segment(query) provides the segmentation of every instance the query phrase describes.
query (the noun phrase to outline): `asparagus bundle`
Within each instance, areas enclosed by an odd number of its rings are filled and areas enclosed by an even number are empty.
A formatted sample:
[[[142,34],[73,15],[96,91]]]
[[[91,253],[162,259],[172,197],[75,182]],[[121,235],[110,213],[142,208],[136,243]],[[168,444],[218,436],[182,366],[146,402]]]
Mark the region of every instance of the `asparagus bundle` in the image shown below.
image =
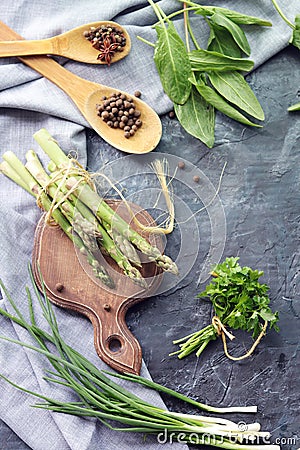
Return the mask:
[[[41,129],[33,135],[35,139],[51,160],[49,165],[50,175],[46,172],[34,151],[30,150],[26,155],[26,165],[22,163],[13,152],[9,151],[3,154],[3,161],[0,165],[0,171],[30,193],[35,196],[41,208],[48,212],[48,219],[57,223],[71,240],[81,253],[85,255],[95,274],[102,282],[110,288],[114,288],[114,282],[101,262],[100,252],[107,254],[113,259],[122,270],[124,274],[145,289],[147,285],[138,268],[142,266],[141,265],[137,250],[146,255],[149,261],[155,262],[162,270],[177,274],[178,272],[176,265],[168,256],[162,254],[158,248],[152,245],[115,212],[95,190],[91,183],[87,172],[82,169],[76,161],[68,158],[46,129]]]

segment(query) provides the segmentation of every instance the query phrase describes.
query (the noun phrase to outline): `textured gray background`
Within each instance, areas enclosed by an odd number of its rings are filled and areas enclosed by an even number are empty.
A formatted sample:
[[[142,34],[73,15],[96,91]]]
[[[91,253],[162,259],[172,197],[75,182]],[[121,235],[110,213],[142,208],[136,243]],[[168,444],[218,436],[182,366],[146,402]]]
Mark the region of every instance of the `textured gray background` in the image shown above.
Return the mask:
[[[128,326],[141,342],[144,359],[154,380],[210,404],[257,404],[260,412],[252,418],[261,422],[264,428],[272,432],[272,439],[280,438],[283,445],[287,439],[298,437],[296,445],[290,443],[281,446],[287,450],[299,448],[299,318],[300,257],[299,234],[300,204],[299,200],[300,172],[299,138],[300,134],[300,113],[287,113],[286,108],[300,99],[299,51],[288,47],[247,77],[259,99],[267,116],[263,130],[245,128],[220,115],[218,119],[215,148],[209,151],[198,141],[187,135],[175,120],[163,117],[163,138],[157,150],[184,158],[199,167],[216,186],[225,161],[227,165],[220,192],[227,220],[227,238],[224,256],[240,256],[240,263],[264,270],[264,281],[269,285],[273,307],[280,312],[280,333],[270,332],[250,359],[238,363],[229,361],[223,355],[221,343],[212,344],[199,360],[193,354],[181,362],[175,357],[168,357],[168,352],[176,350],[171,341],[197,329],[208,322],[211,312],[209,304],[195,299],[198,291],[196,269],[206,251],[205,240],[208,231],[206,221],[201,225],[201,214],[198,219],[201,233],[201,246],[197,263],[186,279],[167,296],[163,294],[152,298],[134,307],[127,315]],[[99,156],[100,146],[102,161],[106,145],[108,160],[120,158],[120,153],[110,148],[89,131],[89,167],[94,170],[93,163]],[[0,424],[1,450],[29,449],[4,424]],[[169,407],[191,412],[191,408],[164,397]],[[249,346],[249,341],[242,335],[235,352]],[[168,240],[167,253],[171,254],[177,239],[175,235]]]

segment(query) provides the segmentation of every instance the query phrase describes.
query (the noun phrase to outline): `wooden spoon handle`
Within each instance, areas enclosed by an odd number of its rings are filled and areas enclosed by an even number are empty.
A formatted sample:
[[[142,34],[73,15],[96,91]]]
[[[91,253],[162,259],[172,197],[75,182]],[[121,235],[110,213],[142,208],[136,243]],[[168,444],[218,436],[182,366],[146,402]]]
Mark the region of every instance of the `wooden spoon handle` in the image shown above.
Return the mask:
[[[31,55],[45,55],[53,53],[53,47],[51,39],[46,39],[42,40],[27,40],[5,41],[0,41],[0,57],[22,56]]]
[[[4,22],[0,21],[0,39],[5,40],[23,40],[24,38],[19,35],[5,24]]]
[[[95,91],[95,89],[100,89],[102,85],[88,81],[81,78],[65,69],[62,66],[52,59],[46,56],[26,56],[24,57],[18,57],[21,61],[51,81],[64,91],[68,95],[69,95],[84,115],[84,108],[87,96]],[[0,20],[0,39],[9,39],[7,40],[24,39]]]

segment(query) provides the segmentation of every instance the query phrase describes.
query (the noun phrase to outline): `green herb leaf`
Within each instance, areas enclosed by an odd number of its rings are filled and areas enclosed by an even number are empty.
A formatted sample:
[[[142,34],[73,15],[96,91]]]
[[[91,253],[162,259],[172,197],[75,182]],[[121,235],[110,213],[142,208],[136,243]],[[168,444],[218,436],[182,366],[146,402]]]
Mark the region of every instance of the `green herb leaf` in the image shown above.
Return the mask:
[[[161,81],[164,90],[171,100],[175,103],[180,104],[184,104],[190,95],[191,88],[191,84],[188,80],[192,73],[190,61],[184,44],[177,32],[173,23],[169,21],[168,23],[168,27],[159,25],[155,27],[158,37],[155,47],[154,59]]]
[[[264,120],[264,113],[255,95],[249,85],[241,74],[235,71],[230,71],[228,72],[212,72],[208,73],[209,80],[214,88],[225,98],[230,102],[248,114],[260,120]]]
[[[252,122],[232,106],[221,96],[215,91],[204,83],[200,78],[195,85],[198,91],[203,98],[221,112],[231,118],[246,125],[257,127],[261,127],[261,125]]]
[[[202,96],[197,91],[193,86],[187,102],[183,105],[174,105],[174,109],[177,117],[184,129],[190,134],[199,139],[207,145],[207,147],[212,148],[214,143],[214,137],[215,115],[214,108],[206,102]]]
[[[244,53],[249,56],[251,52],[250,47],[245,34],[241,28],[234,22],[224,15],[219,13],[215,13],[215,14],[211,16],[210,21],[219,26],[227,30],[231,35],[234,40]]]
[[[295,20],[295,27],[293,30],[292,40],[291,43],[300,50],[300,15],[296,15]]]
[[[268,309],[262,309],[259,313],[262,319],[269,322],[273,321],[277,321],[278,319],[278,314],[274,314],[273,312]]]
[[[210,16],[216,13],[220,13],[230,19],[237,24],[250,25],[255,24],[253,25],[266,26],[272,26],[272,23],[270,21],[256,17],[243,14],[233,10],[230,10],[226,8],[210,6],[199,6],[195,11],[195,13],[204,16]],[[197,7],[199,5],[193,4]],[[188,1],[187,4],[191,4]]]
[[[192,67],[192,71],[198,71],[202,72],[207,71],[221,71],[236,70],[248,72],[253,68],[254,62],[250,60],[242,58],[236,58],[224,55],[220,53],[213,51],[209,51],[200,49],[189,52],[189,57]]]
[[[216,52],[232,57],[237,58],[241,58],[242,54],[241,50],[234,40],[231,35],[226,29],[219,27],[215,24],[210,21],[208,21],[210,28],[210,34],[208,43],[207,50]]]
[[[300,109],[300,103],[297,103],[293,105],[288,108],[288,111],[292,112],[295,111],[299,111]]]

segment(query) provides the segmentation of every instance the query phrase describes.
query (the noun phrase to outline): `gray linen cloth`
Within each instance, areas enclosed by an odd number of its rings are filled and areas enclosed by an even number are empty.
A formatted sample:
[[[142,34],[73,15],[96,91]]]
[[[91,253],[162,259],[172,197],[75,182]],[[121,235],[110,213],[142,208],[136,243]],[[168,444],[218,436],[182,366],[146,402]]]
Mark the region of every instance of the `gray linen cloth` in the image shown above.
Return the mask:
[[[143,0],[62,0],[33,0],[2,1],[0,19],[26,39],[38,39],[50,37],[85,23],[101,20],[114,20],[126,26],[132,40],[132,50],[127,58],[109,68],[88,65],[61,58],[55,58],[69,70],[84,78],[124,90],[132,94],[138,88],[143,94],[142,98],[161,115],[171,109],[171,103],[163,92],[153,61],[153,48],[136,39],[137,35],[154,42],[155,32],[150,26],[157,20],[147,1]],[[33,147],[41,155],[32,137],[33,133],[44,127],[55,137],[66,151],[76,149],[80,162],[84,165],[87,159],[85,129],[88,125],[70,99],[57,87],[14,58],[2,58],[0,62],[0,110],[1,154],[11,149],[23,160],[26,151]],[[113,432],[95,421],[57,414],[33,408],[34,398],[15,389],[5,382],[0,381],[0,416],[33,450],[43,450],[51,448],[55,450],[134,449],[157,449],[162,447],[155,436],[146,439],[141,435]],[[35,226],[41,214],[31,196],[4,177],[0,175],[0,231],[1,277],[22,312],[27,313],[25,286],[30,284],[27,269],[31,256]],[[257,66],[288,45],[291,31],[275,11],[270,0],[253,1],[215,1],[216,6],[223,6],[272,20],[273,28],[246,28],[252,51],[251,57]],[[44,369],[49,367],[42,357],[19,346],[0,341],[0,371],[14,381],[29,389],[62,399],[72,400],[71,394],[43,380]],[[93,330],[89,322],[81,316],[56,308],[56,313],[61,332],[69,344],[77,348],[99,367],[107,367],[96,356],[93,345]],[[1,335],[28,341],[28,333],[0,317]],[[149,401],[164,406],[159,396],[137,386],[125,385]],[[281,6],[291,21],[299,8],[299,0],[281,0]],[[197,17],[197,36],[204,47],[207,39],[207,26],[203,20]],[[158,2],[167,14],[179,8],[181,4],[174,0],[165,0]],[[35,307],[39,325],[46,327],[45,322],[39,310]],[[10,308],[5,298],[0,301],[1,307]],[[165,444],[164,448],[176,449],[178,444]],[[142,375],[150,377],[143,364]],[[182,19],[176,24],[182,32]],[[212,4],[205,0],[202,4]]]

